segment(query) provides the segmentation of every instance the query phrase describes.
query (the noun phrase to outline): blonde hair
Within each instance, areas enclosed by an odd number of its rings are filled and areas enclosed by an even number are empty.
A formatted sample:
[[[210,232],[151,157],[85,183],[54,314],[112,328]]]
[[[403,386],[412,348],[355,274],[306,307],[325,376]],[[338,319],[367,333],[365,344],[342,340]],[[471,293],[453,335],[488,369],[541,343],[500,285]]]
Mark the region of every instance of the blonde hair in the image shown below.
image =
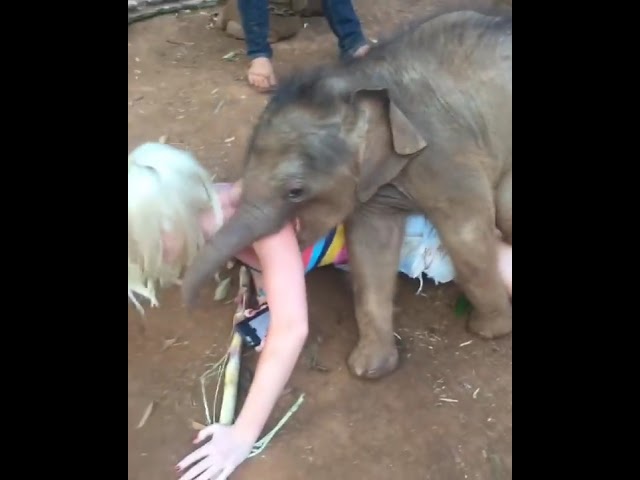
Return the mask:
[[[209,175],[190,153],[162,143],[146,143],[135,149],[128,157],[128,297],[140,312],[145,311],[135,297],[134,292],[148,299],[152,306],[159,306],[156,296],[156,284],[163,286],[180,283],[179,277],[183,268],[188,265],[205,241],[200,223],[200,217],[203,212],[213,207],[219,228],[223,219],[220,203]],[[176,234],[183,242],[183,250],[175,263],[169,264],[163,261],[163,233]]]

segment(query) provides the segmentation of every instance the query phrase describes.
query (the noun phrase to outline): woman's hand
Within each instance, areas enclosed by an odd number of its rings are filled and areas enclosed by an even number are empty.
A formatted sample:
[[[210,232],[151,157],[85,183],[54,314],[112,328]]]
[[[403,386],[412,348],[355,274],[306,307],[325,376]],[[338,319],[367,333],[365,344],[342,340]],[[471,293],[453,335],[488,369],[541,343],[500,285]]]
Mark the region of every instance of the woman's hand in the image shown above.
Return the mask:
[[[219,424],[214,424],[201,429],[193,443],[200,443],[208,437],[211,437],[207,442],[182,460],[176,467],[179,473],[192,466],[179,480],[226,480],[231,473],[247,458],[256,440],[250,436],[246,435],[234,426],[227,426]]]

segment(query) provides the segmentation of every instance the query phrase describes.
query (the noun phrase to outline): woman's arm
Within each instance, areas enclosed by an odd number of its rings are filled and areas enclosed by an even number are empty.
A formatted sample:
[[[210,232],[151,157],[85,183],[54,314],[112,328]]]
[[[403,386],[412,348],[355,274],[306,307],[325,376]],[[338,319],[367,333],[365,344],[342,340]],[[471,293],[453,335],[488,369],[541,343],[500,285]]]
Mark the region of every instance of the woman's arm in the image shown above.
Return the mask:
[[[235,423],[235,427],[245,434],[257,439],[288,380],[300,354],[308,333],[308,316],[303,262],[293,228],[289,223],[279,233],[265,238],[253,244],[259,261],[271,315],[270,324],[254,378],[244,405]]]
[[[243,407],[234,426],[243,437],[257,439],[286,383],[297,360],[306,339],[308,328],[308,316],[303,262],[293,227],[288,223],[280,232],[257,241],[253,246],[236,255],[239,260],[254,268],[260,269],[265,291],[268,298],[270,313],[269,326],[263,349],[259,358],[256,373]],[[237,206],[241,193],[242,185],[240,181],[233,184],[215,184],[226,220],[232,216]]]
[[[194,443],[199,443],[210,437],[206,443],[185,457],[176,467],[185,474],[179,480],[209,479],[214,477],[225,479],[246,459],[264,426],[288,380],[306,339],[308,328],[308,319],[303,261],[292,225],[288,224],[280,232],[256,242],[253,249],[247,249],[245,257],[238,255],[239,259],[256,268],[261,268],[264,287],[269,299],[271,317],[263,349],[258,361],[257,371],[242,409],[235,423],[230,426],[213,424],[199,431]],[[235,184],[229,195],[229,188],[218,184],[216,188],[222,193],[225,216],[233,213],[241,185]]]

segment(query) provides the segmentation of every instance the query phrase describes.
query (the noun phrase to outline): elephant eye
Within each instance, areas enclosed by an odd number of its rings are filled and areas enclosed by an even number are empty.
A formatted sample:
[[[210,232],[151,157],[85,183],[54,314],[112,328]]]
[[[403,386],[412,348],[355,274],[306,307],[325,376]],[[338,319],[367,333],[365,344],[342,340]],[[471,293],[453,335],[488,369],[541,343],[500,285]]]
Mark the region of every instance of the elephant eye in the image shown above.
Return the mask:
[[[300,200],[304,194],[304,190],[300,187],[290,188],[287,195],[290,200]]]

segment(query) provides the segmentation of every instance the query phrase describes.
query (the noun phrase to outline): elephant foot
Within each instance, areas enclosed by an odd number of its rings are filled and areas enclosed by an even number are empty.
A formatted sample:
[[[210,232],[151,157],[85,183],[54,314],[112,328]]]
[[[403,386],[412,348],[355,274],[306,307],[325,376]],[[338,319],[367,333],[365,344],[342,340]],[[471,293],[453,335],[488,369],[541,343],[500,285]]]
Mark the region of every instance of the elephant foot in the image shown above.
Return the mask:
[[[510,307],[507,312],[496,315],[486,315],[480,314],[475,309],[472,313],[468,323],[468,329],[473,333],[485,339],[492,339],[504,336],[512,332],[512,310]]]
[[[358,344],[351,354],[348,360],[348,364],[351,371],[356,377],[371,379],[376,379],[384,376],[395,370],[399,362],[399,356],[397,348],[393,343],[390,345],[386,343],[372,342],[367,342],[360,340]]]

